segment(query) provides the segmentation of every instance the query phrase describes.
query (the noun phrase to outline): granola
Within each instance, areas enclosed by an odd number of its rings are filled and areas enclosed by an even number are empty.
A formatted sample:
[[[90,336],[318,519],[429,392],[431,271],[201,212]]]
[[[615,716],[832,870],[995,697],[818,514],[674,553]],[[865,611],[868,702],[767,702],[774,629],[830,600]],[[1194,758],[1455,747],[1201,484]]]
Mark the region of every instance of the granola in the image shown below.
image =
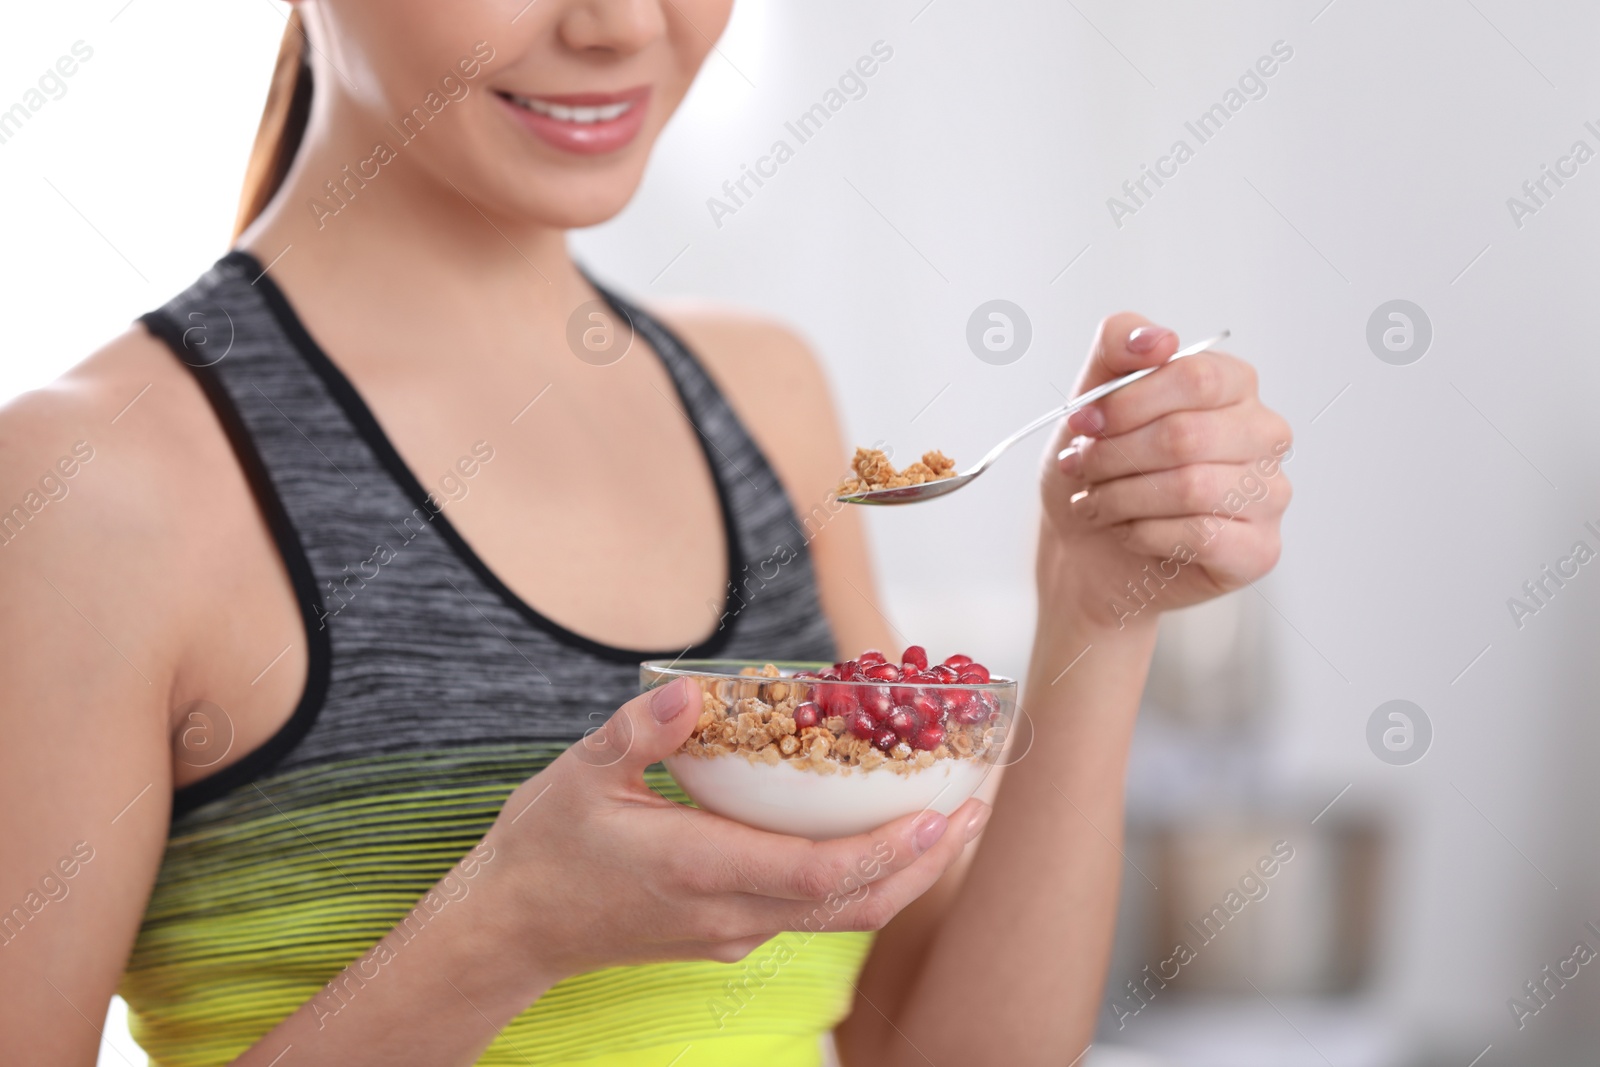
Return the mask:
[[[887,664],[875,650],[818,672],[800,672],[786,677],[774,664],[742,669],[740,679],[702,677],[702,711],[681,753],[708,758],[739,754],[753,762],[788,765],[826,775],[883,768],[906,775],[950,759],[981,759],[1004,741],[999,702],[992,692],[972,688],[990,680],[986,669],[959,655],[930,670],[921,647],[910,647],[901,667]]]
[[[840,497],[884,489],[899,488],[953,477],[956,473],[954,461],[937,450],[930,451],[901,471],[897,471],[883,450],[857,447],[852,462],[853,476],[844,478],[836,492]]]

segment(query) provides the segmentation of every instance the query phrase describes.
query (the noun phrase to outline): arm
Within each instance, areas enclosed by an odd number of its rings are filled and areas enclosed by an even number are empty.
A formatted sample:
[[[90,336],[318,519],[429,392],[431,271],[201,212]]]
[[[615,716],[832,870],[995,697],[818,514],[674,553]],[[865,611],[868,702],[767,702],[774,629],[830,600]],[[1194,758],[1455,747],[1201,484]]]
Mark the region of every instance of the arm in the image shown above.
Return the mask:
[[[1278,558],[1278,520],[1290,497],[1287,479],[1275,471],[1289,428],[1256,400],[1254,375],[1246,365],[1225,355],[1194,356],[1096,405],[1100,426],[1082,414],[1056,436],[1043,477],[1044,512],[1036,566],[1040,616],[1022,700],[1033,732],[1026,756],[985,784],[995,809],[980,842],[935,886],[883,930],[860,979],[856,1009],[838,1032],[846,1063],[921,1064],[933,1048],[942,1062],[1070,1063],[1090,1040],[1111,944],[1121,866],[1124,776],[1132,730],[1153,647],[1158,612],[1218,595],[1266,572]],[[846,466],[825,382],[801,342],[780,328],[727,314],[679,312],[676,323],[708,360],[771,459],[801,512],[827,497]],[[845,648],[897,647],[876,598],[860,523],[852,508],[843,510],[816,535],[811,544],[825,607]],[[1178,342],[1167,332],[1150,332],[1130,350],[1130,334],[1145,320],[1123,314],[1106,321],[1076,391],[1170,357]],[[759,397],[776,383],[809,418],[771,423],[759,418]],[[1125,585],[1165,565],[1178,577],[1144,585],[1150,604],[1128,599]],[[1247,504],[1224,526],[1209,513],[1240,489]],[[1219,528],[1203,542],[1185,529],[1190,519]],[[1193,540],[1192,558],[1175,557],[1174,546]],[[1055,455],[1071,443],[1077,451],[1062,462]]]
[[[971,809],[958,810],[947,833],[944,820],[908,815],[869,834],[820,843],[758,831],[664,799],[644,786],[644,769],[680,746],[699,717],[701,693],[690,681],[680,680],[630,700],[606,724],[514,791],[483,841],[440,884],[440,893],[459,900],[430,921],[447,923],[446,932],[409,943],[394,931],[363,957],[383,973],[330,1019],[322,997],[311,999],[235,1062],[268,1067],[292,1044],[296,1063],[340,1065],[355,1062],[428,1065],[470,1064],[505,1024],[563,977],[614,965],[683,958],[737,962],[782,930],[802,929],[819,903],[887,841],[893,858],[874,867],[873,890],[842,912],[842,929],[878,929],[943,873],[967,841],[954,827],[964,825]]]
[[[115,521],[119,485],[138,465],[106,432],[115,410],[113,391],[67,385],[22,398],[0,414],[0,605],[0,679],[0,871],[0,1061],[17,1064],[93,1064],[105,1011],[132,943],[162,854],[171,788],[166,719],[170,673],[161,666],[165,621],[158,607],[144,602],[140,570],[100,532]]]
[[[985,837],[958,900],[942,925],[899,1026],[908,1034],[923,1035],[955,1062],[1071,1063],[1090,1042],[1111,945],[1120,874],[1124,775],[1132,728],[1154,643],[1157,614],[1237,588],[1269,571],[1279,556],[1279,521],[1289,498],[1288,482],[1276,468],[1289,443],[1289,427],[1257,400],[1254,371],[1233,357],[1215,353],[1183,360],[1074,416],[1046,455],[1037,575],[1040,615],[1024,700],[1034,731],[1032,749],[1006,772]],[[1078,391],[1137,368],[1162,363],[1177,347],[1177,337],[1127,313],[1104,321]],[[921,1057],[893,1041],[878,1062],[910,1065]]]

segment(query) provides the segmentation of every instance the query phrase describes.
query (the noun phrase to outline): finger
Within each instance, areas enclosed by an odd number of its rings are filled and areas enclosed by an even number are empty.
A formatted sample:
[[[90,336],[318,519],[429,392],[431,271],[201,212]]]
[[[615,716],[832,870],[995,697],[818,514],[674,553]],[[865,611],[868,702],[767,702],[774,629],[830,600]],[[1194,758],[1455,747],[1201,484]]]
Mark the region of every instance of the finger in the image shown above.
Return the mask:
[[[1158,365],[1171,357],[1178,348],[1178,337],[1172,330],[1154,324],[1141,315],[1131,312],[1122,312],[1106,318],[1100,323],[1089,357],[1077,384],[1078,393],[1136,370]]]
[[[1192,464],[1170,470],[1136,474],[1088,486],[1072,496],[1071,506],[1076,519],[1094,527],[1106,528],[1142,519],[1214,516],[1222,521],[1279,514],[1287,504],[1287,479],[1264,480],[1248,465],[1220,464]]]
[[[907,868],[945,837],[951,820],[935,810],[909,814],[867,833],[819,842],[760,830],[703,812],[690,812],[706,848],[690,850],[682,876],[701,892],[737,892],[796,901],[817,901],[839,893],[843,887],[869,883]]]
[[[1191,519],[1155,519],[1129,523],[1126,528],[1126,543],[1131,550],[1161,561],[1152,569],[1164,579],[1171,580],[1185,567],[1200,566],[1224,589],[1232,589],[1263,576],[1275,566],[1281,554],[1281,539],[1277,523],[1226,522],[1198,522]]]
[[[581,768],[596,786],[627,789],[639,785],[645,769],[681,747],[698,721],[703,701],[699,684],[694,678],[682,677],[634,697],[560,756],[561,760]]]
[[[1140,473],[1150,473],[1194,463],[1225,463],[1248,464],[1265,459],[1261,473],[1276,472],[1281,452],[1275,454],[1273,448],[1281,443],[1285,452],[1292,434],[1282,418],[1254,401],[1206,411],[1173,411],[1122,435],[1077,438],[1058,458],[1061,471],[1078,487]]]
[[[858,931],[879,931],[907,906],[931,888],[959,859],[965,847],[982,831],[991,811],[985,802],[972,797],[951,815],[950,830],[935,845],[909,865],[865,886],[864,892],[855,898],[845,898],[837,911],[826,901],[821,902],[821,914],[816,906],[799,919],[799,929],[816,930],[819,922],[831,923],[823,929]]]
[[[930,888],[957,859],[986,822],[990,809],[985,802],[972,797],[948,818],[948,829],[929,848],[912,857],[884,862],[876,875],[866,877],[852,871],[822,892],[805,899],[787,900],[748,894],[730,906],[725,898],[720,905],[723,936],[733,941],[764,932],[768,937],[781,930],[804,930],[810,932],[880,929],[904,907]]]
[[[1251,365],[1226,353],[1202,352],[1173,362],[1144,378],[1073,414],[1066,425],[1071,432],[1082,435],[1119,435],[1140,427],[1170,412],[1184,410],[1205,410],[1229,406],[1256,395],[1257,377]]]

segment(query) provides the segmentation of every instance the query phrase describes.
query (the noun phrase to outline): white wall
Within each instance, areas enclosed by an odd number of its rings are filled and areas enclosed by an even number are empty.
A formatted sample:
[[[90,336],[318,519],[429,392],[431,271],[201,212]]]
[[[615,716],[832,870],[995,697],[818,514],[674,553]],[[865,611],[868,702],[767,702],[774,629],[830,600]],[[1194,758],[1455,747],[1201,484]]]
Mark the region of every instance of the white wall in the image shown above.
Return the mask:
[[[1193,337],[1226,325],[1298,433],[1287,555],[1265,592],[1282,699],[1268,725],[1270,764],[1287,793],[1324,800],[1353,782],[1347,801],[1388,810],[1399,828],[1386,902],[1383,968],[1368,1007],[1422,1053],[1492,1063],[1562,1062],[1600,1003],[1600,978],[1586,973],[1519,1035],[1504,1002],[1596,920],[1593,646],[1600,580],[1589,568],[1519,631],[1504,603],[1596,521],[1596,372],[1588,317],[1600,163],[1588,165],[1518,229],[1505,200],[1580,137],[1600,150],[1592,51],[1600,15],[1579,2],[1306,0],[1290,3],[784,2],[745,1],[627,213],[575,242],[592,267],[643,297],[694,294],[762,308],[804,330],[833,374],[851,439],[973,457],[1068,386],[1096,320],[1133,306]],[[96,50],[68,87],[0,151],[6,244],[0,276],[6,328],[0,396],[44,381],[190,279],[222,249],[281,21],[274,4],[111,1],[19,8],[0,42],[0,103],[8,104],[78,39]],[[1034,460],[1020,453],[952,502],[869,517],[882,576],[901,629],[1018,669],[1026,645]],[[705,202],[880,39],[894,58],[744,206],[717,226]],[[1105,201],[1176,138],[1279,39],[1294,56],[1137,214],[1114,226]],[[1432,752],[1413,767],[1387,767],[1365,747],[1366,716],[1393,696],[1422,704],[1437,730]],[[1033,323],[1032,349],[1009,367],[982,364],[965,347],[968,314],[995,296],[1020,303]],[[1421,304],[1436,332],[1428,355],[1410,367],[1380,363],[1363,338],[1369,314],[1393,297]],[[957,585],[934,589],[929,576],[955,572]]]

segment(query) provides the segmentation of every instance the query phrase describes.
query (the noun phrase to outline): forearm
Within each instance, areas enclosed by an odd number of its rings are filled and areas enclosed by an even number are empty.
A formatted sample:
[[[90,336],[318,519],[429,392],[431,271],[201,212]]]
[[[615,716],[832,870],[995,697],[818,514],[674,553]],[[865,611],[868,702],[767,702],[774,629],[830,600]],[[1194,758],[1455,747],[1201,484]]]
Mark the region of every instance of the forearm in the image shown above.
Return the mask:
[[[1061,1065],[1072,1060],[1090,1040],[1112,941],[1121,865],[1124,778],[1131,733],[1154,642],[1154,627],[1098,630],[1079,618],[1054,617],[1046,596],[1022,701],[1017,744],[1032,746],[1004,774],[992,816],[957,901],[942,924],[897,1026],[919,1046],[936,1048],[952,1062]],[[903,1042],[892,1041],[883,1063],[918,1063],[921,1057]]]
[[[300,1067],[368,1062],[434,1067],[473,1063],[502,1027],[553,984],[538,974],[536,965],[511,948],[495,877],[492,851],[482,845],[440,881],[379,943],[345,968],[315,995],[234,1062],[241,1067],[267,1067],[293,1045],[292,1062]],[[474,867],[472,856],[490,858]]]
[[[1288,424],[1258,401],[1254,370],[1223,353],[1198,353],[1173,362],[1178,337],[1130,312],[1104,319],[1077,387],[1084,391],[1138,370],[1155,371],[1071,416],[1049,447],[1041,481],[1042,517],[1038,561],[1040,622],[1023,699],[1032,745],[1004,774],[989,823],[961,892],[933,934],[901,1008],[888,1012],[907,1043],[890,1034],[875,1042],[883,1054],[860,1062],[918,1063],[929,1046],[954,1063],[1073,1064],[1091,1038],[1110,950],[1121,871],[1124,778],[1133,725],[1154,645],[1157,612],[1194,604],[1238,588],[1267,572],[1279,557],[1281,517],[1290,492],[1278,469],[1291,441]]]

